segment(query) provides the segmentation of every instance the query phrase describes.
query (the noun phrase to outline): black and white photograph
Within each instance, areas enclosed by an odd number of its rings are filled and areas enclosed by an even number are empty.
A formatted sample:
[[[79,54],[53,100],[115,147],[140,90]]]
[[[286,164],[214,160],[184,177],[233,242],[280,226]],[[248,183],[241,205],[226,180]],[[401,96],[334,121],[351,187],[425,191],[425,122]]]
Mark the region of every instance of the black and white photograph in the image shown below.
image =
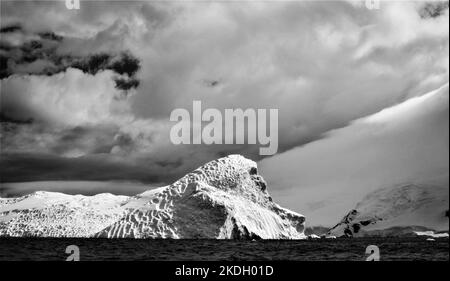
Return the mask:
[[[265,278],[279,274],[275,265],[284,261],[296,262],[449,261],[449,1],[431,0],[209,0],[0,0],[0,261],[134,261],[157,262],[214,262],[215,268],[178,266],[166,273],[173,277],[207,279],[227,274]]]

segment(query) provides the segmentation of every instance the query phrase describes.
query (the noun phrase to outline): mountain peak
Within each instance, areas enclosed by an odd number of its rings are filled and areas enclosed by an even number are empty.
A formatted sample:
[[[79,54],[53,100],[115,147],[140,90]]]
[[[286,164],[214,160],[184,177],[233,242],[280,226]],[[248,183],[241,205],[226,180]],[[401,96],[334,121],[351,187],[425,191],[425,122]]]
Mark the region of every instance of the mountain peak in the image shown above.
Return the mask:
[[[188,238],[255,239],[300,239],[305,237],[303,233],[305,218],[301,215],[283,208],[273,202],[266,188],[266,183],[258,171],[256,163],[240,155],[231,155],[210,162],[191,172],[172,184],[147,191],[132,197],[111,195],[105,196],[72,196],[60,193],[46,192],[38,192],[39,196],[25,197],[0,200],[0,236],[80,237],[135,238]]]
[[[226,191],[230,192],[239,193],[243,196],[254,201],[267,200],[271,200],[267,190],[267,184],[260,174],[259,176],[256,162],[237,154],[236,154],[214,160],[209,162],[183,177],[171,186],[184,186],[190,183],[200,183]]]

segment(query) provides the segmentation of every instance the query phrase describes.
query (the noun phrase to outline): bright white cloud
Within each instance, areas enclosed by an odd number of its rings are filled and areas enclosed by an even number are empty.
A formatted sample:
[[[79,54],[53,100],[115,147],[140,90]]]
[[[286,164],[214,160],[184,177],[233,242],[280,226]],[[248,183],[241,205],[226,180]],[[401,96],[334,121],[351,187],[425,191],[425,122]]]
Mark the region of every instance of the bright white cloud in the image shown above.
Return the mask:
[[[121,93],[116,87],[112,78],[114,74],[110,71],[104,71],[95,75],[85,74],[80,70],[70,68],[66,71],[52,76],[36,76],[32,75],[20,76],[11,76],[1,81],[2,93],[2,108],[18,111],[14,112],[3,112],[13,117],[29,119],[30,118],[49,123],[56,126],[64,126],[68,127],[114,123],[120,122],[130,114],[129,104],[120,99]]]

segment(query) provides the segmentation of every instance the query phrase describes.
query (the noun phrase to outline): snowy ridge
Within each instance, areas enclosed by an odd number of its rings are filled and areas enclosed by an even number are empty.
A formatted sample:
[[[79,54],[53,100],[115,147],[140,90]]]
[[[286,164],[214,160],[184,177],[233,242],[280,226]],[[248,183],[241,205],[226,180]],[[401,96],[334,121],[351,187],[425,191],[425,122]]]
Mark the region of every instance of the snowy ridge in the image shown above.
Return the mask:
[[[54,237],[88,237],[112,223],[123,215],[124,211],[119,208],[120,204],[125,200],[126,196],[117,196],[110,194],[100,194],[93,197],[77,195],[73,196],[60,193],[48,192],[43,192],[39,191],[19,198],[7,199],[0,200],[0,236],[31,236]]]
[[[431,185],[406,184],[377,190],[369,194],[334,227],[327,233],[330,235],[355,237],[353,236],[380,235],[404,235],[417,233],[416,230],[431,229],[438,231],[443,231],[448,230],[449,226],[448,214],[449,198],[449,191],[448,187]]]
[[[417,232],[413,232],[418,236],[423,236],[435,238],[448,238],[449,236],[449,234],[447,233],[434,233],[434,231],[426,231],[420,232],[422,231],[415,231]]]
[[[147,191],[132,197],[101,194],[94,196],[69,195],[50,192],[38,192],[18,198],[0,199],[0,236],[82,237],[131,238],[207,238],[230,239],[298,239],[306,238],[303,233],[305,217],[283,208],[273,202],[267,190],[265,181],[257,172],[256,163],[239,155],[231,155],[208,163],[170,185]]]

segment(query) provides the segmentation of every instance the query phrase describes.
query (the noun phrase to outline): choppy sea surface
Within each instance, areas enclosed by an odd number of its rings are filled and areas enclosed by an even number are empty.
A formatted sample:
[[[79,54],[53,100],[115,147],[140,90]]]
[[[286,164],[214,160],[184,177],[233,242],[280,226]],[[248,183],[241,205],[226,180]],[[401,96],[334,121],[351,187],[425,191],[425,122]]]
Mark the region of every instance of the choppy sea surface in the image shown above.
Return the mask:
[[[55,238],[0,238],[0,261],[15,260],[65,260],[72,252],[66,253],[67,246],[74,245],[78,247],[80,260],[131,260],[174,261],[265,261],[275,260],[310,261],[362,261],[368,256],[365,252],[368,245],[374,245],[379,248],[380,260],[399,261],[423,260],[428,261],[449,261],[449,242],[448,238],[429,241],[422,237],[420,238],[370,238],[299,240],[265,240],[253,241],[231,240],[194,240],[150,239],[141,240],[125,239],[77,239]]]

